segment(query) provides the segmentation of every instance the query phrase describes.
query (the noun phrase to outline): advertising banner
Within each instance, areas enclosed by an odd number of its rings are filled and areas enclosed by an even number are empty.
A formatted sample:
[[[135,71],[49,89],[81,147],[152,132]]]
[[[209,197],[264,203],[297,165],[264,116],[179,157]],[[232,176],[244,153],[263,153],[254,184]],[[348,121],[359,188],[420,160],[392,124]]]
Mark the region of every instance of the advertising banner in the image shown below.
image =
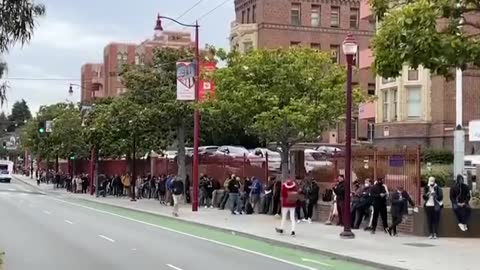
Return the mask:
[[[207,78],[216,70],[216,62],[205,62],[201,64],[201,70],[202,78],[200,81],[199,97],[199,101],[203,101],[204,100],[209,96],[213,96],[215,92],[215,86],[214,82],[210,79]]]
[[[191,62],[176,62],[177,72],[177,100],[190,101],[195,101],[195,65]]]

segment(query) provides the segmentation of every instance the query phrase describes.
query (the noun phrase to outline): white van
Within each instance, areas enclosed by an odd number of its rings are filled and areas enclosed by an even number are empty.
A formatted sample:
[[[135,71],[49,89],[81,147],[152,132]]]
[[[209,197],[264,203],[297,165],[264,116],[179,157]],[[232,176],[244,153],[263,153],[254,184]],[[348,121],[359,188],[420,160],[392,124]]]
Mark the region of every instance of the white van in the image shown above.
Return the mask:
[[[11,175],[13,172],[13,168],[14,164],[12,161],[4,160],[0,160],[0,182],[4,182],[9,183],[11,182]]]

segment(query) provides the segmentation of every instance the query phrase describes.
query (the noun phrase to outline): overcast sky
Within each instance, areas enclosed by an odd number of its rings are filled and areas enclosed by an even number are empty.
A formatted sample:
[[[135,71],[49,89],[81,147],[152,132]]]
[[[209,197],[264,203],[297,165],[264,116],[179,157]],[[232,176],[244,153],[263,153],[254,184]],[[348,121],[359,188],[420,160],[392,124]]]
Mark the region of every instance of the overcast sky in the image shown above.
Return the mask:
[[[68,96],[68,89],[69,83],[80,83],[80,71],[81,65],[87,62],[102,62],[103,56],[103,49],[110,41],[125,42],[139,42],[152,36],[157,12],[163,15],[176,18],[198,2],[199,0],[85,0],[80,1],[68,0],[34,0],[46,4],[47,13],[45,17],[39,20],[39,24],[31,42],[22,48],[18,46],[11,50],[9,54],[3,56],[8,64],[11,89],[7,93],[8,102],[1,110],[10,111],[12,105],[16,100],[25,99],[33,112],[37,111],[40,105],[56,103],[68,100],[79,101],[80,97],[80,91],[77,87],[73,96]],[[218,47],[228,48],[228,39],[230,23],[234,18],[233,0],[228,0],[225,4],[203,18],[200,22],[201,26],[200,39],[201,44],[213,44]],[[204,0],[179,20],[189,23],[202,16],[226,0]],[[171,30],[182,29],[164,21],[164,28]],[[41,80],[47,78],[62,78],[66,80],[53,81]],[[40,79],[38,80],[16,80],[23,79]]]

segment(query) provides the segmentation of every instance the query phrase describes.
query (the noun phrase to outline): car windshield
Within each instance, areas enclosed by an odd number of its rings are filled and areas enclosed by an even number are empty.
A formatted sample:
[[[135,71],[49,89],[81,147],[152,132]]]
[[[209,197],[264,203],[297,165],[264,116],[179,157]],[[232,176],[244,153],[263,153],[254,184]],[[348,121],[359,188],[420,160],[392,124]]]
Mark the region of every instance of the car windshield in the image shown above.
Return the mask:
[[[9,174],[8,170],[0,170],[0,174]]]

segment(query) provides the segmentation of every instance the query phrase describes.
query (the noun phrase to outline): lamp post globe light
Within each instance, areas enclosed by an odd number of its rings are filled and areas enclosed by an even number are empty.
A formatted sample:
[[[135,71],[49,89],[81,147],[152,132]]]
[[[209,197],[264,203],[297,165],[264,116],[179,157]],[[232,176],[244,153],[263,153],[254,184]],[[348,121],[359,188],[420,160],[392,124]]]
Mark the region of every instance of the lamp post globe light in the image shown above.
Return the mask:
[[[351,162],[352,156],[351,147],[352,133],[351,135],[352,127],[352,72],[353,60],[358,50],[358,45],[353,35],[349,34],[344,40],[342,45],[343,51],[346,56],[347,64],[347,78],[346,101],[345,148],[345,195],[343,217],[344,228],[340,235],[341,238],[352,239],[355,237],[351,229],[351,212],[350,208],[351,198],[351,193],[350,189],[351,185]]]
[[[193,195],[192,206],[192,211],[198,211],[199,193],[199,155],[200,133],[200,110],[196,107],[194,111],[194,143],[193,164],[192,191]],[[156,23],[154,29],[157,33],[163,31],[162,19],[168,20],[185,27],[191,28],[195,28],[195,63],[195,102],[198,102],[199,98],[200,76],[200,62],[199,39],[199,27],[198,21],[194,24],[185,24],[178,21],[170,17],[162,16],[158,13]]]

